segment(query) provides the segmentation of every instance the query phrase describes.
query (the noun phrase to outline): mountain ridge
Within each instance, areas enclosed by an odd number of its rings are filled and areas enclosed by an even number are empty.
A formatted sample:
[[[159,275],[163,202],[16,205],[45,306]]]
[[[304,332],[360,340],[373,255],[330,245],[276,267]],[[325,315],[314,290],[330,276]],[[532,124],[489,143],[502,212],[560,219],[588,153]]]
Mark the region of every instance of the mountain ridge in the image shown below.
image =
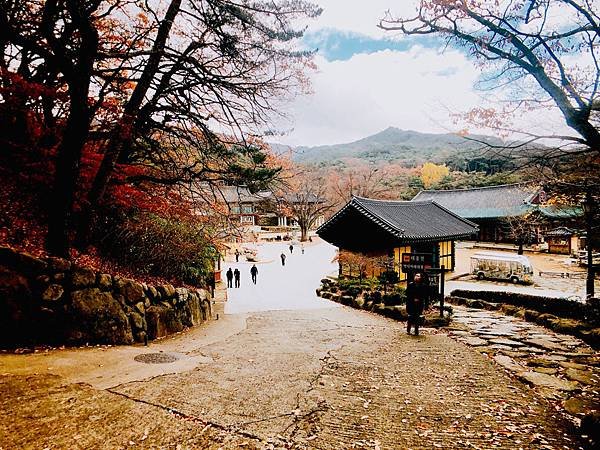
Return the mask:
[[[277,153],[282,153],[292,150],[292,157],[295,162],[304,163],[329,164],[340,162],[351,158],[364,160],[373,163],[392,161],[401,163],[408,166],[413,166],[421,164],[426,161],[442,163],[449,157],[464,153],[472,152],[481,148],[482,144],[453,133],[424,133],[412,130],[405,130],[391,126],[381,131],[357,140],[345,143],[314,146],[301,146],[293,147],[275,143],[271,144]],[[470,135],[469,138],[495,145],[501,145],[503,141],[493,136],[477,135]]]

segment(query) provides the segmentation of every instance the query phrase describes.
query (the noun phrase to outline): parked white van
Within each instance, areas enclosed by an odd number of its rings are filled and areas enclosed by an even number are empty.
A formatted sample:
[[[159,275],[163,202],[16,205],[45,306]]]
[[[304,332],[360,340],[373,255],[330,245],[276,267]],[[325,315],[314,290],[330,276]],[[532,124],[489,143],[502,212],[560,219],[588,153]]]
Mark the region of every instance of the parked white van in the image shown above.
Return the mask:
[[[471,273],[481,280],[486,278],[491,279],[504,280],[508,280],[515,284],[521,282],[529,283],[532,282],[533,268],[529,260],[526,256],[506,253],[482,252],[471,255]]]

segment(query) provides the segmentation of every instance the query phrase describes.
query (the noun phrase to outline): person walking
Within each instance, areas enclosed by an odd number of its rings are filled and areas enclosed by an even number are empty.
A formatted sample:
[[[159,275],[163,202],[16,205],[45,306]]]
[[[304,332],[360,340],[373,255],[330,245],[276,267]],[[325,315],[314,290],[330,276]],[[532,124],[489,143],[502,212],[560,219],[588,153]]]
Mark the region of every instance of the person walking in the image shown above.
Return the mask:
[[[234,271],[234,274],[235,288],[239,288],[240,286],[240,272],[238,268],[237,267]]]
[[[240,262],[239,261],[240,252],[239,249],[236,249],[235,254],[235,255],[236,262]]]
[[[293,252],[294,247],[293,244],[290,244],[289,248],[290,252],[291,255]]]
[[[282,266],[285,266],[286,255],[282,252],[280,256],[281,260]]]
[[[419,336],[419,327],[421,322],[421,318],[425,307],[429,302],[430,296],[430,291],[428,283],[426,282],[422,273],[418,272],[414,276],[413,282],[409,283],[406,290],[406,307],[408,316],[407,327],[407,333],[410,334],[411,329],[414,325],[415,333],[414,331],[415,336]]]
[[[305,250],[304,244],[301,244],[301,253],[304,254]]]
[[[233,272],[231,268],[231,267],[227,270],[226,274],[227,282],[227,286],[228,288],[232,288]]]
[[[255,264],[254,263],[250,270],[252,281],[255,285],[257,282],[257,278],[258,270]]]

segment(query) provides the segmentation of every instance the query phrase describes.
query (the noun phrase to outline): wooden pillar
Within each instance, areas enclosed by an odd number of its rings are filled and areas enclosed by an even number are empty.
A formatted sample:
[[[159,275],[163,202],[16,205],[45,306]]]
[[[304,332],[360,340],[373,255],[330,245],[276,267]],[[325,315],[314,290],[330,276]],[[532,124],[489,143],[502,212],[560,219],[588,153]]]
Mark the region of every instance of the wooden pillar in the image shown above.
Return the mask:
[[[451,243],[451,266],[450,270],[453,271],[455,270],[456,252],[456,242],[453,240]]]

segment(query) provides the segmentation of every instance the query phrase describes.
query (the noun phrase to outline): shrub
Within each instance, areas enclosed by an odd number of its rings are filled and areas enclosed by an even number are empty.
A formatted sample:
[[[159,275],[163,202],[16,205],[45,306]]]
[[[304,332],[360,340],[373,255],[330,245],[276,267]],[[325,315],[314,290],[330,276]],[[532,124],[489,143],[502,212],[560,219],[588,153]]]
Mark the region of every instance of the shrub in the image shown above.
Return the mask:
[[[496,302],[522,307],[544,313],[551,313],[565,318],[582,319],[588,314],[588,307],[583,303],[563,298],[556,298],[524,294],[512,292],[490,291],[481,291],[455,290],[451,292],[452,296]]]
[[[393,306],[402,304],[402,298],[400,294],[396,293],[391,293],[393,294],[387,294],[383,296],[383,301],[386,306]]]
[[[213,276],[214,262],[217,252],[208,240],[203,230],[196,223],[180,220],[161,217],[151,213],[139,213],[132,215],[114,209],[104,214],[104,219],[97,229],[96,238],[100,252],[115,260],[120,264],[142,275],[161,276],[194,285],[206,285]]]
[[[396,284],[399,282],[399,276],[397,272],[392,270],[388,270],[381,273],[378,278],[381,284],[385,285]]]
[[[347,294],[348,295],[354,298],[356,298],[361,292],[362,294],[362,289],[359,287],[351,286],[346,290]]]

